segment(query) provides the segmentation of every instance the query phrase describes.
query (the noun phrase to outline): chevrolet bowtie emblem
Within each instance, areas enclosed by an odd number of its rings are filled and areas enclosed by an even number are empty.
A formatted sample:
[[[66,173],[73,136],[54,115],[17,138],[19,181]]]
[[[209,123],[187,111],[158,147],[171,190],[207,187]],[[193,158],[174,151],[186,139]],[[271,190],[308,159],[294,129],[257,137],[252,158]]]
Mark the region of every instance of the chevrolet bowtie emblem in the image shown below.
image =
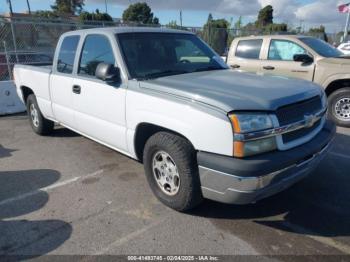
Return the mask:
[[[308,115],[304,115],[305,127],[309,128],[313,126],[317,120],[317,117],[314,115],[306,114]]]

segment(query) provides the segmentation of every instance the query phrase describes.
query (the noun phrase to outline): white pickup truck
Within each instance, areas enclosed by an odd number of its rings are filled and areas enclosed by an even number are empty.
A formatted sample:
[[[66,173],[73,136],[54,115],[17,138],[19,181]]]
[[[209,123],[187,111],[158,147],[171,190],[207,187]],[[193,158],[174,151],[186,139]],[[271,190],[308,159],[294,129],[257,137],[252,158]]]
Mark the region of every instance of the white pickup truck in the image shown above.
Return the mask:
[[[35,66],[15,65],[14,75],[18,93],[26,105],[32,129],[39,135],[46,135],[53,131],[55,122],[126,155],[143,162],[147,179],[152,190],[158,199],[171,208],[182,211],[195,207],[205,198],[228,203],[245,204],[254,202],[283,190],[309,174],[318,164],[326,152],[334,133],[334,124],[326,119],[327,104],[324,90],[311,82],[272,76],[265,77],[253,74],[235,72],[227,67],[214,51],[192,33],[182,31],[152,28],[105,28],[69,32],[62,35],[58,43],[52,66]]]

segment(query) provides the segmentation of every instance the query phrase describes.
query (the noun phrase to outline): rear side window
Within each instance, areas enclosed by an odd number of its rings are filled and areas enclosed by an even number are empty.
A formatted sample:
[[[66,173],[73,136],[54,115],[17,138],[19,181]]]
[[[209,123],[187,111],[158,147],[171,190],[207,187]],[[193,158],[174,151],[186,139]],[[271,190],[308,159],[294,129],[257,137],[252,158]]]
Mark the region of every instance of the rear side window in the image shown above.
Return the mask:
[[[258,39],[254,40],[243,40],[239,41],[236,51],[236,57],[239,57],[249,59],[259,59],[261,47],[262,47],[263,40],[261,39]]]
[[[85,40],[81,55],[79,66],[78,74],[91,76],[95,76],[95,71],[98,64],[102,62],[115,65],[115,60],[112,48],[110,42],[106,36],[100,35],[88,35]]]
[[[79,42],[80,36],[68,36],[64,38],[60,48],[59,54],[57,62],[57,71],[63,73],[71,74],[73,70],[75,54],[76,54],[77,47]]]

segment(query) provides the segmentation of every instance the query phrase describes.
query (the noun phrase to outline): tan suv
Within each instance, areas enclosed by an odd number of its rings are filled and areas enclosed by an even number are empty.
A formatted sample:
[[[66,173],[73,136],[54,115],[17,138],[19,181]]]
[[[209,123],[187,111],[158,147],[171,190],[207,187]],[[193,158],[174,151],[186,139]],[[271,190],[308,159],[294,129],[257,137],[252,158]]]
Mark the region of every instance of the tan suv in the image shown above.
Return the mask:
[[[256,72],[260,74],[271,74],[299,78],[315,82],[322,86],[325,90],[328,97],[329,114],[332,119],[340,126],[350,127],[350,58],[346,58],[340,51],[323,41],[312,37],[289,35],[276,35],[274,36],[256,36],[240,38],[236,38],[232,43],[227,60],[228,65],[233,69],[251,72]]]

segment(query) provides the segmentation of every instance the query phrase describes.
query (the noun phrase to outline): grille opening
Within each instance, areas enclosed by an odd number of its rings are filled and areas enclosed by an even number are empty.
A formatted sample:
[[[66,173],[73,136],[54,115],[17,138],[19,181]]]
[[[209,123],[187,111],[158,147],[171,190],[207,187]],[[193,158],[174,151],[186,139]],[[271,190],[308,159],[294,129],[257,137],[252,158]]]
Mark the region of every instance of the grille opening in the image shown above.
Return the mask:
[[[300,121],[304,119],[304,115],[309,114],[314,114],[322,110],[322,102],[320,96],[316,96],[309,99],[299,102],[281,107],[276,111],[276,115],[279,121],[280,126],[286,125],[289,124]]]
[[[306,136],[311,133],[319,127],[321,123],[321,119],[320,119],[311,127],[307,128],[303,128],[295,131],[284,134],[282,136],[283,143],[288,143]]]
[[[304,115],[316,114],[322,110],[322,102],[320,96],[315,96],[315,97],[292,104],[281,107],[276,111],[276,115],[278,119],[280,126],[291,124],[296,122],[304,120]],[[315,123],[312,127],[304,128],[291,132],[282,135],[282,140],[284,144],[292,142],[308,135],[318,128],[321,123],[321,119]]]

